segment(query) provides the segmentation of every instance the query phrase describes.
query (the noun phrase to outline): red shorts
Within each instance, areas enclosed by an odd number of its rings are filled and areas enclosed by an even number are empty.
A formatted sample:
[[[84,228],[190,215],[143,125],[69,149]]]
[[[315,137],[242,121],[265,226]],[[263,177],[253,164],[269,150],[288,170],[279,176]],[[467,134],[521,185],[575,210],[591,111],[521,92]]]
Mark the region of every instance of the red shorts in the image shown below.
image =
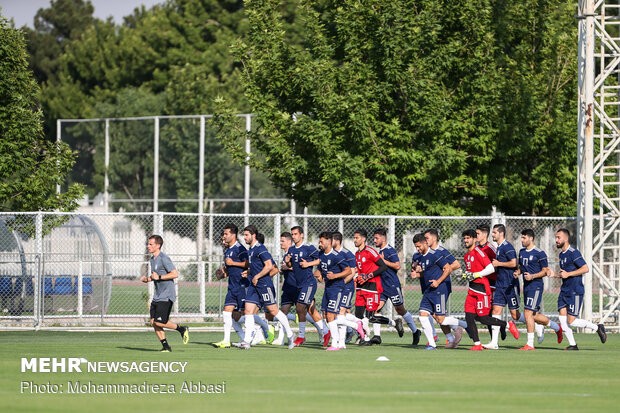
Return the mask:
[[[380,302],[380,294],[377,292],[373,292],[358,290],[356,294],[355,306],[365,306],[367,311],[375,311],[378,309]]]
[[[475,313],[480,316],[489,315],[491,310],[492,302],[492,298],[490,294],[481,294],[471,290],[469,290],[466,298],[465,305],[465,313]]]

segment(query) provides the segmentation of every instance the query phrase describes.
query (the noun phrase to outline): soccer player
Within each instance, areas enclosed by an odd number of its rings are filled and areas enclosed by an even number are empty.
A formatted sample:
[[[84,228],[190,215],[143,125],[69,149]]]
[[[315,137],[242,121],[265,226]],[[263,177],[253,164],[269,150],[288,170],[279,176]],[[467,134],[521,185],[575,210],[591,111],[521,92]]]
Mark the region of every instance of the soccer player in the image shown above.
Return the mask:
[[[542,298],[544,286],[542,278],[548,275],[549,268],[546,253],[534,245],[535,235],[533,229],[524,229],[521,238],[523,248],[519,252],[519,266],[515,272],[517,275],[522,274],[523,278],[524,314],[527,327],[527,344],[519,350],[531,351],[535,350],[533,341],[534,337],[535,324],[548,325],[556,332],[559,344],[562,340],[562,330],[557,324],[540,312],[540,305]],[[542,341],[539,334],[539,343]]]
[[[513,275],[517,265],[516,251],[512,244],[505,239],[506,229],[503,224],[497,224],[493,226],[492,235],[493,241],[497,243],[496,257],[490,261],[495,269],[497,276],[493,298],[492,317],[500,319],[504,307],[508,306],[511,315],[514,321],[520,320],[521,316],[519,309],[520,286],[518,278]],[[482,346],[488,349],[498,349],[498,335],[502,332],[502,341],[505,337],[505,330],[501,330],[500,327],[493,326],[491,334],[492,335],[491,342]]]
[[[289,250],[293,243],[291,232],[286,231],[281,234],[280,239],[280,246],[283,251],[283,256],[280,268],[280,273],[282,274],[283,278],[282,290],[280,304],[280,310],[287,315],[290,322],[296,320],[295,315],[289,313],[292,306],[296,302],[298,294],[293,272],[285,262],[285,258],[289,251]],[[278,338],[272,343],[276,345],[283,345],[284,335],[284,329],[282,326],[279,330]]]
[[[471,229],[463,232],[463,240],[465,248],[469,251],[463,256],[468,271],[464,273],[464,278],[469,281],[468,292],[465,303],[465,315],[469,333],[474,342],[474,346],[469,349],[473,351],[482,351],[483,348],[480,343],[476,321],[480,322],[487,325],[508,327],[513,336],[518,339],[519,333],[512,321],[508,323],[502,320],[494,318],[489,315],[491,311],[491,291],[487,276],[491,274],[495,271],[490,260],[476,244],[477,235],[475,230]]]
[[[354,244],[358,250],[355,255],[358,274],[356,278],[356,289],[355,316],[362,320],[365,330],[368,331],[369,319],[378,308],[380,300],[380,295],[383,290],[380,275],[387,270],[387,266],[376,250],[366,245],[367,233],[366,229],[359,229],[354,232]],[[372,345],[368,336],[365,335],[359,345]]]
[[[152,273],[148,276],[142,276],[141,281],[145,283],[154,282],[155,290],[151,303],[150,310],[150,322],[153,327],[156,334],[162,345],[161,352],[168,352],[172,351],[166,339],[164,328],[176,330],[181,334],[183,344],[189,343],[189,328],[176,324],[169,320],[169,316],[174,302],[176,298],[174,279],[178,277],[178,272],[172,261],[165,253],[161,252],[163,241],[162,237],[158,235],[153,235],[148,238],[147,247],[148,252],[152,255],[150,259],[150,266]]]
[[[595,324],[586,320],[578,318],[580,312],[584,291],[582,278],[589,270],[588,266],[580,252],[569,244],[570,233],[568,229],[562,228],[556,232],[555,239],[556,247],[561,250],[559,255],[560,267],[560,271],[556,274],[552,269],[550,276],[563,279],[560,293],[558,297],[558,307],[560,323],[563,331],[567,338],[569,345],[565,350],[579,350],[573,335],[572,327],[577,327],[588,328],[596,331],[599,336],[601,343],[605,343],[607,338],[605,328],[603,324]]]
[[[450,266],[452,272],[460,268],[460,264],[450,252],[439,243],[438,230],[431,228],[424,231],[424,236],[427,242],[428,246],[438,254],[444,257]],[[442,330],[447,338],[445,348],[452,349],[457,347],[462,337],[463,330],[468,325],[462,320],[458,320],[458,326],[450,325],[443,325],[439,322]],[[452,291],[451,280],[451,275],[449,275],[446,280],[447,290],[450,295]],[[434,332],[434,337],[437,337]],[[432,321],[431,324],[433,326]]]
[[[242,276],[242,272],[246,269],[248,262],[248,256],[247,249],[237,241],[238,229],[235,224],[229,223],[224,226],[222,238],[224,242],[228,247],[225,253],[225,273],[228,277],[228,290],[225,298],[223,311],[224,329],[224,339],[212,345],[217,348],[228,348],[231,346],[230,341],[230,336],[234,321],[238,321],[244,308],[245,302],[245,292],[249,285],[248,279]]]
[[[294,345],[299,346],[306,342],[305,335],[307,315],[314,298],[317,288],[317,282],[313,273],[313,266],[319,265],[319,252],[317,248],[311,245],[304,243],[304,237],[303,228],[299,226],[295,226],[291,228],[291,234],[294,245],[291,246],[288,253],[285,257],[285,261],[289,267],[293,272],[297,289],[296,304],[296,310],[299,320],[299,334]],[[322,336],[324,328],[322,321],[319,316],[317,323],[320,328],[319,335]]]
[[[371,321],[374,327],[383,324],[387,324],[393,327],[397,330],[399,337],[403,336],[404,331],[401,319],[392,320],[380,314],[381,310],[389,299],[391,301],[397,313],[403,317],[413,334],[413,345],[417,345],[421,334],[414,322],[412,315],[405,308],[401,284],[399,279],[397,273],[401,266],[397,251],[387,243],[387,231],[383,228],[377,228],[373,233],[375,246],[379,249],[379,254],[388,268],[381,276],[381,280],[383,291],[381,294],[379,308]],[[375,336],[370,340],[373,341],[376,337],[379,339],[377,344],[380,344],[380,328],[375,328]]]
[[[344,285],[344,278],[351,274],[350,268],[346,262],[344,255],[335,251],[332,246],[332,234],[328,232],[322,232],[319,236],[319,244],[321,251],[319,256],[320,264],[317,275],[325,281],[325,288],[322,302],[326,313],[326,319],[332,339],[332,345],[326,351],[336,351],[344,348],[344,337],[340,337],[339,327],[336,318],[340,311],[340,306]]]
[[[353,294],[355,289],[355,285],[354,278],[357,271],[357,267],[354,254],[342,246],[343,237],[341,233],[337,231],[332,233],[332,246],[334,250],[344,256],[347,264],[351,270],[351,274],[345,277],[340,306],[340,312],[337,317],[337,321],[339,325],[339,335],[342,341],[344,336],[346,342],[347,334],[347,330],[351,329],[351,336],[355,330],[362,340],[365,336],[361,320],[356,317],[350,311],[352,303]]]
[[[452,270],[445,257],[430,248],[424,234],[420,233],[413,236],[413,242],[417,252],[413,255],[412,262],[412,268],[411,278],[421,278],[423,285],[423,295],[419,309],[420,314],[419,319],[428,342],[425,350],[436,350],[436,343],[432,326],[432,322],[429,317],[433,315],[440,325],[459,327],[459,320],[451,316],[446,316],[446,305],[449,295],[448,285],[446,281]]]
[[[279,310],[275,298],[275,291],[271,277],[269,275],[273,267],[272,258],[265,246],[257,240],[258,230],[253,224],[245,227],[243,232],[244,240],[250,247],[248,254],[249,268],[244,274],[250,282],[250,284],[246,292],[245,309],[245,336],[243,341],[238,346],[243,349],[250,349],[252,338],[254,331],[255,321],[253,316],[259,306],[263,306],[266,312],[271,313],[277,321],[283,325],[287,334],[289,350],[293,348],[295,336],[291,329],[286,315]]]

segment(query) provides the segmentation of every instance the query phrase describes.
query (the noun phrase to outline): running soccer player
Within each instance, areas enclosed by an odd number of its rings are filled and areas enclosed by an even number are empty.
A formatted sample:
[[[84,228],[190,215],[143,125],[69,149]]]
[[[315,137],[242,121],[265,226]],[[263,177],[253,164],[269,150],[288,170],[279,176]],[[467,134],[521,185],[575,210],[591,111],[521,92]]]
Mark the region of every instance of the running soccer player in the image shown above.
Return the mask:
[[[508,306],[511,316],[515,322],[521,319],[522,315],[519,311],[519,307],[520,287],[518,278],[513,275],[517,265],[516,251],[512,244],[505,239],[506,229],[503,224],[497,224],[493,226],[492,236],[493,241],[497,243],[496,256],[491,262],[497,274],[495,290],[493,297],[492,317],[500,319],[504,307]],[[482,346],[488,349],[499,349],[498,336],[501,332],[502,340],[505,339],[505,330],[493,325],[491,342]]]
[[[482,351],[483,348],[480,343],[476,321],[480,322],[487,325],[508,327],[513,336],[518,339],[519,333],[515,325],[511,320],[508,324],[502,320],[494,318],[489,315],[491,311],[491,291],[487,276],[495,271],[490,260],[476,244],[477,235],[475,230],[471,229],[463,232],[463,238],[464,246],[469,251],[465,254],[464,259],[467,269],[463,276],[469,283],[468,293],[465,303],[465,315],[469,333],[474,342],[474,346],[469,349],[473,351]]]
[[[481,224],[476,227],[476,239],[478,247],[484,252],[491,262],[496,258],[496,247],[492,244],[488,240],[490,232],[490,227],[485,224]],[[497,274],[498,273],[494,272],[487,276],[491,290],[491,298],[492,300],[495,290],[495,286],[497,278]],[[487,327],[492,337],[493,332],[492,326],[488,325]],[[506,330],[502,329],[502,335],[505,336],[505,331]],[[490,314],[488,315],[492,315],[492,308]]]
[[[450,252],[439,243],[438,230],[431,228],[424,231],[424,236],[427,242],[428,246],[438,254],[444,257],[450,266],[452,272],[460,268],[460,264]],[[450,325],[443,325],[437,320],[447,338],[445,348],[452,349],[457,347],[462,337],[463,329],[467,327],[467,324],[462,320],[458,320],[458,326]],[[446,282],[449,295],[452,292],[451,275],[446,278]],[[430,326],[434,326],[432,322]],[[437,337],[434,332],[434,337]]]
[[[342,233],[337,231],[332,233],[332,246],[335,251],[344,255],[347,264],[351,270],[351,274],[344,279],[345,286],[342,293],[342,299],[340,305],[340,312],[337,317],[337,321],[340,327],[339,334],[341,338],[345,336],[345,344],[349,338],[347,331],[351,330],[351,337],[356,331],[360,337],[360,340],[366,336],[362,325],[362,321],[353,315],[350,310],[352,305],[353,294],[355,290],[355,283],[354,279],[357,271],[357,267],[354,254],[342,245],[343,237]],[[325,348],[328,345],[324,343]]]
[[[380,314],[381,310],[389,299],[391,301],[396,311],[407,323],[413,334],[413,346],[418,344],[421,333],[416,326],[412,316],[405,308],[401,284],[399,279],[397,273],[401,266],[397,251],[387,243],[387,231],[383,228],[377,228],[374,232],[374,241],[375,245],[379,250],[379,254],[388,268],[381,276],[381,280],[383,291],[381,294],[379,308],[371,320],[373,327],[383,324],[387,324],[393,327],[397,330],[399,337],[403,336],[404,331],[401,319],[392,320]],[[381,343],[380,334],[380,328],[375,328],[374,335],[371,341],[378,337],[377,345]]]
[[[601,343],[606,343],[607,335],[603,324],[595,324],[586,320],[578,318],[580,311],[583,298],[584,290],[582,278],[589,270],[588,266],[580,252],[569,244],[570,233],[568,229],[562,228],[557,231],[555,237],[556,247],[561,250],[559,255],[560,267],[560,271],[556,274],[552,269],[550,276],[563,279],[560,293],[558,297],[558,307],[560,323],[563,331],[567,338],[569,345],[565,350],[579,350],[573,335],[572,327],[588,328],[596,331],[599,336]]]
[[[289,350],[294,347],[295,335],[291,329],[286,315],[279,310],[275,298],[275,289],[270,274],[273,267],[272,258],[265,246],[257,240],[258,230],[255,225],[248,225],[243,232],[244,240],[250,247],[248,254],[249,268],[244,274],[248,279],[250,283],[246,293],[245,308],[245,336],[243,341],[238,346],[243,349],[250,349],[252,338],[254,331],[255,321],[253,316],[259,306],[263,306],[266,312],[271,313],[277,321],[283,325],[287,334]]]
[[[428,342],[425,350],[436,350],[436,343],[430,318],[431,314],[441,325],[458,327],[460,321],[452,316],[446,316],[446,305],[449,295],[448,285],[446,281],[452,270],[445,257],[430,248],[424,234],[420,233],[413,236],[413,242],[417,252],[413,255],[412,262],[412,268],[411,278],[421,278],[423,285],[423,295],[419,309],[420,314],[419,319]]]
[[[313,272],[313,266],[319,265],[319,252],[317,248],[311,245],[304,243],[304,237],[303,228],[299,226],[295,226],[291,228],[291,234],[294,245],[290,246],[288,254],[285,257],[286,263],[293,272],[297,289],[296,304],[296,310],[299,320],[299,332],[298,337],[295,342],[295,346],[299,346],[306,342],[305,335],[307,315],[314,298],[317,288],[317,282]],[[323,334],[323,324],[319,317],[317,323],[320,328],[319,334],[321,339]]]
[[[162,345],[161,352],[168,352],[172,351],[166,339],[164,328],[176,330],[181,334],[183,344],[189,343],[189,328],[176,324],[169,320],[169,316],[174,302],[176,298],[174,279],[178,277],[178,272],[172,261],[165,253],[161,252],[163,241],[162,237],[158,235],[153,235],[148,238],[147,247],[148,252],[152,255],[150,259],[150,266],[152,273],[148,276],[142,276],[141,281],[145,283],[154,282],[155,290],[150,307],[150,322],[153,327],[156,334]]]
[[[237,241],[238,229],[235,224],[229,223],[224,226],[222,238],[224,242],[228,247],[225,253],[225,264],[224,269],[225,273],[228,277],[228,290],[225,298],[223,311],[224,331],[224,339],[212,345],[217,348],[228,348],[231,346],[230,341],[231,330],[234,322],[239,320],[242,311],[244,311],[246,289],[249,285],[248,279],[242,276],[242,272],[246,269],[248,257],[247,249]]]
[[[367,233],[366,229],[359,229],[354,232],[354,244],[358,249],[355,256],[358,273],[356,280],[356,289],[355,316],[363,321],[364,330],[368,331],[369,319],[378,308],[380,300],[380,294],[383,292],[380,275],[387,270],[387,266],[376,250],[366,245]],[[359,345],[372,345],[368,336],[365,335]]]
[[[280,246],[283,251],[283,256],[280,268],[280,273],[282,274],[283,278],[282,290],[280,304],[280,310],[286,315],[290,322],[296,320],[295,315],[289,313],[292,306],[296,301],[298,294],[294,274],[285,261],[285,258],[288,253],[290,248],[293,244],[292,236],[290,232],[283,232],[280,237]],[[272,343],[276,345],[283,345],[284,341],[284,329],[282,326],[279,330],[278,338]]]
[[[335,251],[332,246],[333,239],[331,233],[327,232],[322,232],[319,236],[319,244],[321,251],[319,256],[320,264],[317,275],[325,282],[325,288],[322,301],[327,322],[332,340],[332,345],[326,351],[336,351],[345,348],[344,337],[341,338],[338,323],[336,318],[340,311],[340,307],[344,285],[344,278],[351,274],[351,270],[345,259],[344,255]]]
[[[558,343],[562,342],[562,330],[557,324],[540,312],[540,305],[542,298],[544,287],[542,278],[548,275],[549,268],[546,253],[534,245],[535,235],[533,229],[524,229],[521,238],[523,248],[519,252],[519,266],[515,272],[516,275],[523,274],[524,315],[526,322],[528,335],[527,338],[527,344],[519,349],[529,351],[535,350],[533,341],[534,337],[535,325],[537,323],[544,326],[549,325],[557,334]],[[538,343],[542,342],[540,334]]]

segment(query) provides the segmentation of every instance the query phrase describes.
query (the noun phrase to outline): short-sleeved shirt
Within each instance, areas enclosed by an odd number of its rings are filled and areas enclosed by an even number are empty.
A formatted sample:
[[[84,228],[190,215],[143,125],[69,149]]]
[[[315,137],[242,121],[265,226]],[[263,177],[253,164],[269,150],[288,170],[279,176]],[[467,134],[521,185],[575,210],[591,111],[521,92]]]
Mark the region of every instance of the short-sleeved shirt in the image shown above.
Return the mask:
[[[321,252],[319,256],[320,262],[320,266],[319,266],[321,274],[325,282],[325,288],[328,289],[341,289],[345,286],[344,278],[340,278],[329,280],[326,276],[329,271],[335,274],[343,272],[349,267],[343,254],[336,251],[333,248],[328,254]]]
[[[496,248],[489,242],[488,242],[483,245],[478,246],[485,254],[489,259],[491,263],[493,261],[492,260],[496,258],[497,252]],[[486,276],[489,281],[490,285],[493,287],[495,286],[497,278],[497,273],[495,270],[493,273],[487,276]]]
[[[386,246],[380,249],[379,253],[382,253],[384,257],[384,261],[395,263],[400,262],[396,249],[386,243]],[[400,281],[395,270],[389,267],[381,274],[381,276],[383,285],[384,284],[388,283],[392,285],[400,285]]]
[[[440,278],[443,273],[443,269],[448,263],[445,257],[434,250],[429,248],[427,252],[423,255],[418,252],[413,255],[412,262],[418,262],[423,271],[422,275],[423,279],[423,291],[439,291],[448,294],[448,286],[445,280],[436,288],[434,289],[430,287],[431,282]]]
[[[450,253],[451,252],[441,245],[438,245],[435,251],[446,259],[447,263],[451,265],[456,261],[456,258]],[[448,290],[450,292],[452,291],[451,276],[449,275],[445,280],[447,284]]]
[[[339,251],[336,251],[344,255],[347,265],[352,268],[356,268],[357,267],[355,259],[355,255],[352,252],[345,248],[343,248]]]
[[[174,280],[154,280],[155,291],[152,300],[153,302],[170,301],[174,302],[176,298]],[[160,276],[166,275],[176,269],[170,258],[165,253],[161,252],[155,257],[151,257],[150,261],[151,271],[156,273]]]
[[[467,270],[473,273],[480,272],[486,268],[491,262],[488,256],[477,246],[465,254],[464,259]],[[490,292],[490,286],[487,277],[480,277],[469,282],[469,289],[478,293],[485,294]]]
[[[285,287],[296,288],[296,283],[294,275],[292,270],[282,270],[283,282],[283,288]],[[288,253],[288,249],[284,254],[284,255],[281,262],[281,266],[285,266],[286,263],[285,258]]]
[[[319,256],[319,252],[317,248],[312,245],[307,244],[303,244],[298,247],[294,245],[290,247],[287,254],[291,257],[292,270],[295,278],[296,285],[301,288],[306,285],[315,283],[316,281],[313,274],[313,267],[302,268],[300,264],[303,260],[308,261],[315,261]]]
[[[536,247],[530,250],[523,248],[519,251],[519,265],[522,274],[526,272],[533,274],[541,272],[543,268],[548,267],[547,253]],[[542,278],[538,278],[528,281],[524,279],[524,289],[530,286],[541,288],[544,286]]]
[[[272,257],[265,246],[257,241],[248,251],[249,269],[248,281],[251,282],[255,276],[263,270],[267,261],[272,261]],[[273,286],[271,278],[268,274],[258,279],[257,287],[269,287]]]
[[[571,246],[569,246],[566,251],[561,251],[559,257],[561,269],[567,272],[571,272],[583,267],[586,263],[579,250]],[[566,294],[574,294],[581,295],[585,293],[584,289],[582,275],[562,279],[561,291]]]
[[[504,288],[508,287],[519,281],[513,276],[515,268],[497,267],[496,269],[497,275],[496,288]],[[503,263],[511,261],[512,259],[516,259],[516,252],[514,247],[506,239],[498,246],[497,251],[496,258],[499,262],[503,262]]]
[[[247,278],[241,276],[241,274],[245,269],[238,266],[230,266],[226,265],[226,269],[228,276],[229,289],[230,288],[236,289],[249,287],[249,283]],[[241,263],[248,260],[248,256],[247,249],[237,241],[234,245],[227,249],[225,253],[225,259],[231,258],[235,262]]]
[[[375,263],[381,259],[378,253],[374,248],[365,245],[364,249],[356,251],[355,257],[357,269],[359,274],[368,274],[373,273],[380,267]],[[380,279],[382,278],[376,276],[357,287],[357,289],[374,292],[381,292],[382,290]]]

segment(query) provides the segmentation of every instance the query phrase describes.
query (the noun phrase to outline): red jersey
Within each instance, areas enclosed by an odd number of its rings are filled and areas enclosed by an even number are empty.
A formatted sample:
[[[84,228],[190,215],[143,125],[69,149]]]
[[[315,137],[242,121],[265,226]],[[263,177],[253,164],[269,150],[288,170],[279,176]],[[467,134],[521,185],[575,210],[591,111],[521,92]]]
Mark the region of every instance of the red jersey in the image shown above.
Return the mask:
[[[496,248],[489,241],[485,244],[478,247],[486,254],[486,255],[489,259],[491,261],[496,258]],[[495,288],[495,284],[497,279],[497,274],[498,273],[494,272],[486,277],[488,278],[491,288],[493,289]]]
[[[375,249],[366,245],[361,251],[358,250],[355,255],[356,263],[359,274],[370,274],[377,270],[379,267],[376,263],[381,257]],[[362,290],[376,292],[383,292],[380,279],[380,276],[376,276],[362,284],[357,286],[357,290]]]
[[[484,270],[491,262],[487,256],[477,245],[474,249],[466,253],[464,259],[468,271],[474,273]],[[488,277],[482,277],[474,280],[469,283],[469,288],[477,293],[490,294],[490,287]]]

